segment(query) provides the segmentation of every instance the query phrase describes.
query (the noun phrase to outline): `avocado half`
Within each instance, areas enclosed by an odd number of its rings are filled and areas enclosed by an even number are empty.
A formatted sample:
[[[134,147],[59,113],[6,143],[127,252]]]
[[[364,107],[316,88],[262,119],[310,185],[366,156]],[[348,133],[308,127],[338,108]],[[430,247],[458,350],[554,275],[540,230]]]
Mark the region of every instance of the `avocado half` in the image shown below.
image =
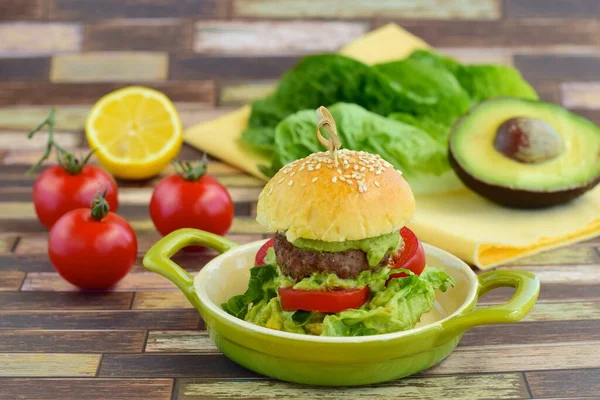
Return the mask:
[[[600,181],[600,127],[587,119],[572,113],[557,105],[538,101],[512,98],[497,98],[482,103],[473,108],[456,123],[449,137],[449,157],[451,166],[464,184],[473,191],[493,202],[515,208],[542,208],[569,202],[591,189]]]

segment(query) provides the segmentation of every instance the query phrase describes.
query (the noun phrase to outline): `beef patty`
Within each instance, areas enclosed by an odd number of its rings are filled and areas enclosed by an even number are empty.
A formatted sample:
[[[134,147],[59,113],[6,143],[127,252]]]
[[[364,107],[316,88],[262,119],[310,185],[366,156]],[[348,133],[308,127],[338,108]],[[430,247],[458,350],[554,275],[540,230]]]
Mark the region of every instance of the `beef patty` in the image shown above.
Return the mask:
[[[344,279],[357,277],[361,271],[371,269],[367,261],[366,253],[359,249],[353,249],[340,252],[322,252],[296,248],[281,234],[275,234],[274,249],[277,262],[284,274],[296,280],[309,276],[314,272],[323,272],[334,273],[339,277]],[[376,268],[387,265],[391,256],[387,253]]]

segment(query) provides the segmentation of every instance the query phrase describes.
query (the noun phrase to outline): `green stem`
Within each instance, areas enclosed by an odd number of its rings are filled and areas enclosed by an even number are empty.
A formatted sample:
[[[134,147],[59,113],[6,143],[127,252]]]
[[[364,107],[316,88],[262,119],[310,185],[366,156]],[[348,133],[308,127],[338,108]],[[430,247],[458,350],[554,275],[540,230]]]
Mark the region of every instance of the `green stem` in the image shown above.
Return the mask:
[[[177,161],[173,163],[174,167],[176,173],[184,179],[188,181],[193,182],[197,181],[201,178],[206,174],[207,166],[207,162],[208,162],[206,153],[204,153],[203,158],[199,161],[194,162],[190,161]]]
[[[94,198],[91,205],[91,218],[97,221],[101,221],[110,211],[110,207],[108,203],[105,198],[107,193],[107,187],[103,193],[99,192]]]
[[[45,151],[41,158],[27,171],[27,175],[32,175],[49,157],[54,147],[55,150],[58,164],[70,174],[75,175],[80,173],[91,157],[95,150],[91,150],[82,160],[71,152],[69,152],[56,143],[54,139],[55,113],[56,114],[55,108],[51,108],[50,112],[47,118],[43,121],[27,135],[28,139],[33,138],[35,134],[45,127],[48,126],[48,139]]]

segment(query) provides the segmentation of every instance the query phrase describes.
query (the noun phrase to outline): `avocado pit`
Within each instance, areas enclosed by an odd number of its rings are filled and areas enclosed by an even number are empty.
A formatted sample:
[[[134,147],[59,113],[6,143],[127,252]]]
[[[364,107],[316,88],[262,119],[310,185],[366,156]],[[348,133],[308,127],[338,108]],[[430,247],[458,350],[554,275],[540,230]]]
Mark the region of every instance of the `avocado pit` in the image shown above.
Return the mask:
[[[527,117],[515,117],[507,120],[500,125],[497,131],[494,142],[494,147],[498,152],[515,161],[528,164],[535,164],[549,161],[556,158],[562,154],[565,148],[563,140],[556,130],[546,122],[540,119]]]

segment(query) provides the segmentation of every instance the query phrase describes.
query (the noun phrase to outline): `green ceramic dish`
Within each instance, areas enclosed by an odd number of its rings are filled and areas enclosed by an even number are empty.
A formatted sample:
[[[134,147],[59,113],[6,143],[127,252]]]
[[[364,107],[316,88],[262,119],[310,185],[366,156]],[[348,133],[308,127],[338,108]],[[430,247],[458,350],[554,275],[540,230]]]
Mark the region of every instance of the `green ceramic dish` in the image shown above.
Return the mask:
[[[540,285],[536,277],[528,272],[508,270],[494,271],[476,275],[469,266],[454,256],[437,248],[424,244],[428,265],[443,269],[456,280],[456,286],[444,293],[438,292],[434,309],[425,315],[414,329],[397,333],[360,337],[320,337],[281,332],[257,326],[231,316],[221,309],[220,305],[234,295],[243,293],[247,286],[255,254],[264,241],[241,245],[219,236],[193,229],[183,229],[165,236],[149,250],[143,261],[145,267],[164,276],[179,287],[198,311],[206,323],[211,338],[219,349],[231,360],[258,373],[282,380],[306,384],[336,386],[363,385],[387,381],[411,375],[437,364],[449,355],[458,344],[464,331],[479,325],[515,322],[521,319],[531,310],[538,296]],[[190,245],[202,245],[216,250],[222,254],[211,261],[194,278],[169,258],[179,250]],[[475,309],[478,298],[489,291],[499,287],[515,287],[516,291],[512,299],[504,304]]]

